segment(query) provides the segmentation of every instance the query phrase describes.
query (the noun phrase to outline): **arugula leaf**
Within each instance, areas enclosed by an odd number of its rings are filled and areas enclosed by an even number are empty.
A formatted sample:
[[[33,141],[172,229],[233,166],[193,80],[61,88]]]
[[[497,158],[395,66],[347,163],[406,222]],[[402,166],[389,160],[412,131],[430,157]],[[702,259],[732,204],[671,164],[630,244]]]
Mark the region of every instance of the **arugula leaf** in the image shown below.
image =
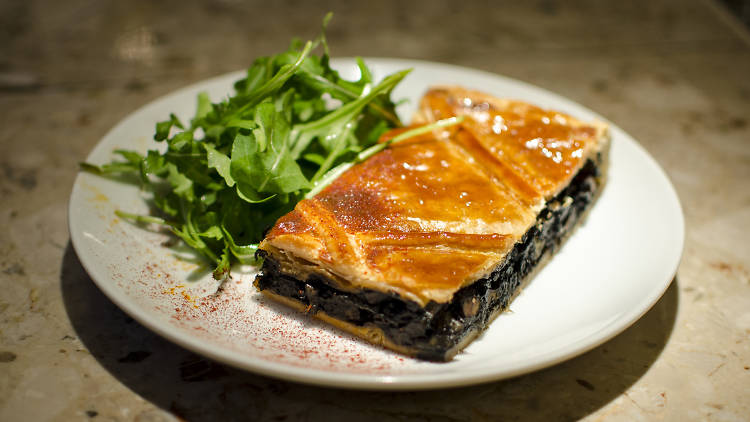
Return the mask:
[[[132,164],[134,166],[139,166],[144,157],[140,154],[136,152],[127,150],[118,149],[113,152],[119,155],[126,159],[128,163]]]
[[[83,162],[79,163],[79,167],[83,170],[100,175],[104,175],[120,173],[128,173],[139,172],[141,168],[141,163],[144,158],[142,155],[136,152],[126,150],[118,149],[113,152],[126,159],[126,162],[116,161],[101,165],[96,165]]]
[[[283,193],[289,193],[308,188],[309,182],[302,173],[300,167],[290,154],[288,149],[289,125],[282,113],[276,112],[274,105],[267,101],[258,105],[255,118],[259,125],[258,129],[247,135],[238,134],[233,144],[230,169],[233,177],[239,183],[244,183],[249,185],[258,192]]]
[[[238,81],[233,85],[238,95],[247,94],[254,91],[272,77],[273,73],[273,58],[269,57],[262,57],[255,60],[252,65],[248,70],[245,78]]]
[[[156,125],[156,132],[154,136],[154,140],[158,141],[162,141],[168,138],[169,133],[173,126],[184,130],[184,127],[178,118],[172,112],[169,119],[165,121],[159,122]]]
[[[218,151],[209,143],[205,143],[203,144],[207,154],[207,166],[216,170],[220,176],[224,179],[227,186],[232,188],[235,184],[235,180],[232,178],[230,169],[231,163],[231,159],[227,156]]]
[[[172,185],[173,191],[176,195],[183,198],[188,201],[192,201],[194,198],[193,185],[193,181],[180,172],[173,163],[168,163],[167,168],[168,172],[167,181]]]
[[[127,173],[132,172],[138,170],[132,163],[124,162],[114,162],[106,164],[100,165],[95,165],[88,163],[82,162],[78,164],[82,170],[101,175],[105,175],[119,173]]]
[[[243,264],[249,264],[256,263],[256,253],[258,248],[258,244],[240,245],[236,244],[230,232],[226,228],[222,227],[222,233],[227,241],[228,247],[232,254]]]
[[[196,114],[193,120],[203,119],[211,112],[213,108],[211,104],[209,96],[206,92],[202,92],[198,94],[197,101],[197,107]]]

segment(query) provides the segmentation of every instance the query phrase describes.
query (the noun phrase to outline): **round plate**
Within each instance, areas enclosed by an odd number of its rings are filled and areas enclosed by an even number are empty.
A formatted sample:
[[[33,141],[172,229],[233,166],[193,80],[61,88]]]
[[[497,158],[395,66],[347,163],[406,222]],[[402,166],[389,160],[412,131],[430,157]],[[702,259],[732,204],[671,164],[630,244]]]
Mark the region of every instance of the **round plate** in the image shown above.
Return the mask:
[[[585,222],[515,300],[510,311],[497,318],[482,336],[449,363],[422,362],[377,348],[304,315],[263,299],[252,285],[255,268],[234,268],[233,277],[219,292],[206,264],[181,245],[170,245],[171,236],[117,219],[115,209],[138,213],[149,213],[138,186],[81,172],[76,179],[69,204],[69,223],[73,247],[91,278],[110,299],[139,322],[172,341],[208,357],[247,370],[294,381],[349,388],[386,389],[418,389],[465,385],[514,376],[549,366],[582,353],[615,336],[637,320],[658,300],[670,283],[680,260],[684,237],[684,222],[679,200],[664,172],[634,139],[613,124],[608,184]],[[396,89],[393,98],[410,100],[399,107],[399,113],[408,119],[428,85],[454,84],[563,111],[584,120],[604,118],[567,99],[525,83],[476,70],[428,62],[388,59],[367,59],[376,77],[409,67],[414,70]],[[172,111],[185,121],[194,114],[197,92],[206,91],[215,102],[231,92],[232,83],[245,73],[236,72],[187,87],[140,108],[112,129],[93,150],[86,161],[99,164],[112,160],[114,148],[144,150],[158,147],[152,140],[155,122],[165,119]],[[352,59],[333,61],[344,77],[355,78],[359,75]]]

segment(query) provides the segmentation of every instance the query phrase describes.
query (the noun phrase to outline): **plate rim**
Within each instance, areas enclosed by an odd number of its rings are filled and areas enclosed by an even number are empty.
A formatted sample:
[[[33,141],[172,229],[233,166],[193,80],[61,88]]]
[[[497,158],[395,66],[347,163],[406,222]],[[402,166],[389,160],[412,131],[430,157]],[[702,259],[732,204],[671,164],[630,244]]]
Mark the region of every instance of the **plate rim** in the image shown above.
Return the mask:
[[[142,310],[134,300],[118,291],[114,284],[105,282],[110,277],[101,273],[83,251],[80,226],[75,217],[75,207],[80,205],[73,200],[80,193],[82,181],[86,176],[79,171],[74,181],[68,205],[68,225],[71,243],[81,264],[96,286],[117,306],[145,327],[174,343],[214,360],[248,371],[289,381],[322,386],[366,390],[422,390],[471,385],[518,376],[551,366],[580,355],[606,342],[624,331],[649,311],[667,289],[676,275],[684,249],[685,227],[684,214],[675,188],[665,171],[640,143],[626,132],[600,114],[577,102],[538,86],[516,79],[473,68],[432,61],[378,57],[364,57],[369,67],[386,66],[433,68],[454,72],[473,74],[502,81],[557,101],[573,105],[609,124],[613,141],[624,142],[635,149],[648,166],[659,174],[669,193],[669,201],[674,208],[679,245],[671,259],[670,265],[663,267],[666,280],[654,283],[654,287],[631,312],[604,327],[594,339],[564,348],[565,352],[550,358],[542,359],[504,371],[477,373],[467,377],[455,372],[381,375],[324,371],[320,369],[298,367],[241,354],[237,351],[222,347],[212,348],[205,341],[188,335],[181,330],[170,329],[169,323],[159,323],[163,320]],[[177,89],[150,101],[129,113],[105,133],[87,155],[86,161],[103,149],[107,140],[142,114],[172,99],[212,83],[227,82],[227,88],[231,88],[230,81],[244,75],[244,69],[208,78]],[[338,66],[354,64],[354,58],[334,58],[331,62]]]

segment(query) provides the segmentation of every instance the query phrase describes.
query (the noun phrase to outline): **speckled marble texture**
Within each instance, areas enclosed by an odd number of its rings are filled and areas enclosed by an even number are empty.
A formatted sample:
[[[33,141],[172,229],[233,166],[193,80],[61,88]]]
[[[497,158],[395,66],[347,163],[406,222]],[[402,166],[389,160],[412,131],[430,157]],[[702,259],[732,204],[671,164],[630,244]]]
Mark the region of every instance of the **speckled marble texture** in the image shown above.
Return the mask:
[[[481,2],[384,1],[372,2],[247,2],[235,1],[75,1],[0,1],[0,337],[0,421],[92,420],[123,421],[218,420],[624,420],[702,420],[735,421],[750,420],[750,187],[750,35],[715,3],[695,0],[612,2],[587,1]],[[553,90],[601,113],[638,139],[668,173],[681,198],[687,222],[684,257],[670,289],[644,317],[619,336],[584,355],[548,369],[509,380],[458,389],[400,393],[357,392],[312,387],[261,377],[209,361],[162,339],[132,320],[104,297],[83,270],[69,242],[66,206],[78,163],[109,129],[135,108],[184,85],[245,67],[256,56],[281,51],[292,36],[314,37],[323,14],[330,9],[336,13],[328,34],[334,54],[417,58],[473,67],[517,78]]]

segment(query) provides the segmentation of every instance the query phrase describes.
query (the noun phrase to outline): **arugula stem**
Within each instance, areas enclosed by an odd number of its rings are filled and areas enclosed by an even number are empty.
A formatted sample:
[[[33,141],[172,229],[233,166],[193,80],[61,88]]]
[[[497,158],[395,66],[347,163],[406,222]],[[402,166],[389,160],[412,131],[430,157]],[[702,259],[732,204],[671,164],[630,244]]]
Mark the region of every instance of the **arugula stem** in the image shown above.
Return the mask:
[[[193,209],[188,207],[184,226],[187,230],[187,234],[192,240],[195,244],[195,247],[206,256],[217,264],[221,264],[221,261],[214,252],[209,249],[205,243],[201,238],[192,221],[193,215]],[[183,200],[180,202],[184,204]]]
[[[362,162],[379,152],[392,145],[420,135],[426,133],[442,128],[453,126],[462,123],[466,116],[455,116],[450,118],[439,120],[433,123],[408,130],[385,142],[377,144],[360,152],[353,161],[340,164],[329,171],[318,181],[310,191],[305,194],[304,198],[309,199],[316,195],[347,170],[354,165]]]
[[[450,118],[439,120],[433,123],[408,130],[385,142],[380,144],[377,144],[359,153],[357,157],[358,160],[363,161],[378,152],[393,144],[398,143],[410,138],[442,128],[448,127],[462,123],[466,116],[455,116]]]
[[[118,217],[136,222],[136,223],[149,224],[154,224],[172,227],[176,225],[173,223],[158,217],[146,215],[142,215],[130,213],[119,210],[115,210],[115,213]]]
[[[312,75],[311,78],[320,83],[324,84],[329,88],[339,93],[347,96],[352,100],[358,97],[357,93],[330,81],[330,80],[318,75]],[[367,107],[375,111],[381,116],[396,126],[399,127],[403,126],[402,122],[396,114],[389,112],[375,102],[371,102],[366,105]]]
[[[205,154],[199,153],[181,153],[169,151],[168,151],[163,154],[164,156],[179,157],[203,157],[204,155]]]
[[[345,131],[339,133],[334,149],[326,158],[314,175],[311,180],[312,183],[314,183],[318,180],[328,171],[335,161],[341,154],[344,150],[346,138],[351,134],[351,124],[347,124]]]

